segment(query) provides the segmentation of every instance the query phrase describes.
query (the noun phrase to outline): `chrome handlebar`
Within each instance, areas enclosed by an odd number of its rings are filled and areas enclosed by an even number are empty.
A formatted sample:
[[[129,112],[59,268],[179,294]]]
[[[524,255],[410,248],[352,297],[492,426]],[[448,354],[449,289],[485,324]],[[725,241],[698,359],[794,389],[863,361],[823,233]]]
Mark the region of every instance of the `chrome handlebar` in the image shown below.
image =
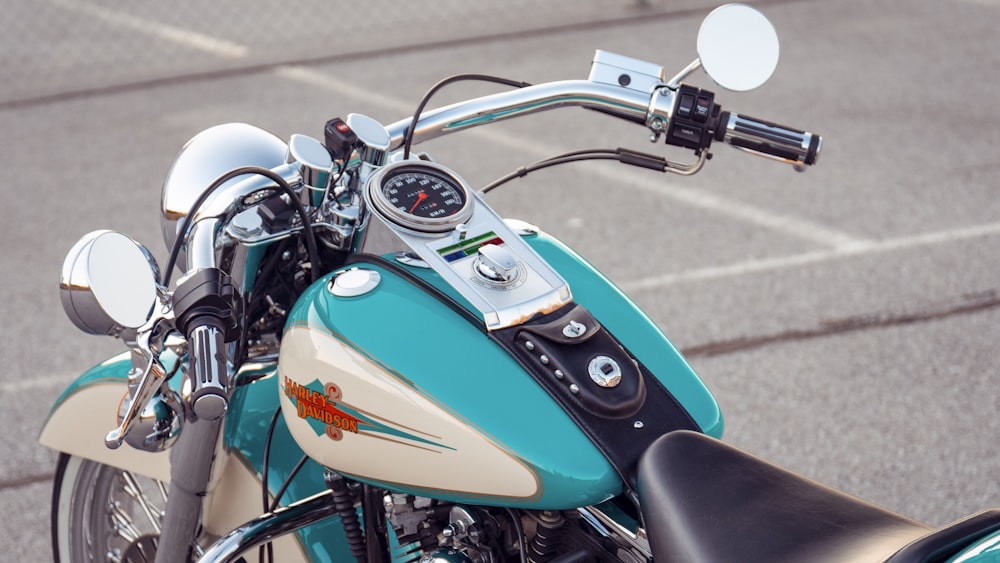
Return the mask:
[[[413,134],[413,144],[477,126],[531,114],[555,108],[577,106],[611,113],[650,125],[656,123],[657,128],[663,126],[669,119],[674,100],[674,92],[664,89],[659,91],[643,92],[633,89],[585,80],[572,80],[546,83],[464,101],[422,113]],[[405,133],[411,122],[410,117],[391,124],[386,127],[390,137],[390,147],[397,150],[402,144]]]
[[[597,110],[645,125],[652,132],[651,141],[666,133],[666,142],[700,151],[708,148],[713,140],[722,141],[749,153],[791,164],[800,170],[816,162],[822,146],[822,138],[818,135],[727,111],[714,104],[714,94],[684,85],[668,85],[658,82],[645,91],[591,80],[572,80],[541,84],[460,102],[426,112],[420,116],[412,136],[413,144],[474,127],[561,107],[581,107]],[[386,129],[390,139],[389,150],[400,149],[412,120],[408,117],[388,125]],[[708,114],[693,122],[685,112],[690,92],[696,92],[695,100],[708,102]]]
[[[654,141],[662,137],[667,143],[694,150],[696,162],[681,164],[665,161],[662,170],[687,176],[699,171],[709,155],[707,150],[713,141],[722,141],[747,152],[789,163],[800,169],[816,162],[823,140],[817,135],[722,110],[712,92],[684,84],[665,83],[663,69],[649,63],[598,50],[588,79],[543,83],[458,102],[421,113],[410,138],[413,144],[484,125],[562,107],[585,107],[647,126]],[[284,179],[295,191],[299,201],[335,228],[344,221],[331,216],[329,203],[336,198],[332,182],[335,159],[358,170],[353,174],[339,175],[352,184],[338,187],[359,194],[358,185],[402,147],[413,118],[405,118],[385,126],[363,115],[352,114],[347,117],[345,141],[335,147],[327,137],[326,146],[309,137],[294,135],[288,144],[284,161],[270,168],[271,173]],[[238,252],[245,237],[237,232],[258,229],[229,228],[244,212],[277,192],[274,182],[266,177],[252,176],[216,190],[190,218],[190,229],[187,234],[185,272],[216,268],[223,264],[247,264],[230,273],[240,293],[252,287],[256,263],[241,254],[221,261],[219,252]],[[342,233],[338,240],[342,250],[350,250],[352,235]]]

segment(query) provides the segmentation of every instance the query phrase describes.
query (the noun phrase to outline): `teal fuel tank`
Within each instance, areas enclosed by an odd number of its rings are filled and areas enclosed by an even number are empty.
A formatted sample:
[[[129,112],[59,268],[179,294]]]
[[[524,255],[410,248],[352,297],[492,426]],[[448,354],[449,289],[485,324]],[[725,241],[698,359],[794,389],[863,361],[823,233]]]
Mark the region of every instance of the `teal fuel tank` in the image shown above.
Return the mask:
[[[459,311],[450,308],[404,276],[377,262],[356,264],[324,276],[303,294],[289,315],[278,362],[281,407],[291,435],[306,454],[323,465],[348,476],[397,491],[460,502],[541,509],[566,509],[599,503],[621,492],[622,482],[613,467],[574,422],[518,362]],[[524,235],[522,239],[569,283],[575,302],[584,306],[660,380],[704,432],[717,437],[722,433],[722,418],[717,403],[678,351],[642,311],[600,273],[562,243],[540,232]],[[433,270],[401,265],[408,272],[464,303]],[[353,290],[333,292],[333,279],[347,275],[340,285]]]

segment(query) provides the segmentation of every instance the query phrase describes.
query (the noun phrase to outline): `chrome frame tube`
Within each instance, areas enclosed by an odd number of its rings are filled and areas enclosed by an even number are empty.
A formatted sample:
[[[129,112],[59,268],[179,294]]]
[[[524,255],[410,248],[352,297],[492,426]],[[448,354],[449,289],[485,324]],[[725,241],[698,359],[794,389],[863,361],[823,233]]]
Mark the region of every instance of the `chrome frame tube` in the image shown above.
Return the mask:
[[[198,560],[201,563],[215,562],[222,563],[235,561],[243,552],[336,514],[337,510],[332,500],[332,491],[328,490],[258,517],[230,532],[210,546]]]
[[[661,103],[654,92],[644,93],[617,86],[583,80],[570,80],[540,84],[465,101],[424,112],[420,117],[413,135],[413,144],[470,128],[560,107],[582,107],[613,112],[648,123],[654,113],[668,120],[673,99],[667,95]],[[413,118],[407,118],[391,124],[386,128],[391,138],[390,147],[395,150],[402,145],[405,132]]]
[[[634,532],[630,530],[596,507],[580,507],[577,510],[591,526],[607,537],[617,535],[648,558],[653,557],[643,528],[639,528]]]

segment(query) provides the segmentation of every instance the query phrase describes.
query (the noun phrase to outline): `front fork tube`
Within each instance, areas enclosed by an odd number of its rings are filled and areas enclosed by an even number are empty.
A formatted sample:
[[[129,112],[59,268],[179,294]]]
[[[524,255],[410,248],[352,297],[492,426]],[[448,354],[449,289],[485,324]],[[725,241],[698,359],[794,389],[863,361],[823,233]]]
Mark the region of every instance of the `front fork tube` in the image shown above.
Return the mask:
[[[228,406],[228,385],[226,353],[223,330],[210,322],[215,319],[210,312],[203,315],[208,321],[201,318],[189,324],[188,341],[191,348],[190,356],[192,395],[190,403],[190,417],[170,453],[171,475],[167,506],[156,555],[156,563],[177,563],[190,561],[191,550],[196,543],[204,500],[212,474],[216,453]],[[216,280],[211,277],[204,285]],[[195,289],[201,291],[201,285]]]
[[[224,417],[213,420],[203,419],[189,420],[170,452],[171,474],[167,506],[156,554],[156,563],[173,563],[188,562],[199,530],[200,519],[203,512],[203,502],[211,476],[220,433],[224,422]]]

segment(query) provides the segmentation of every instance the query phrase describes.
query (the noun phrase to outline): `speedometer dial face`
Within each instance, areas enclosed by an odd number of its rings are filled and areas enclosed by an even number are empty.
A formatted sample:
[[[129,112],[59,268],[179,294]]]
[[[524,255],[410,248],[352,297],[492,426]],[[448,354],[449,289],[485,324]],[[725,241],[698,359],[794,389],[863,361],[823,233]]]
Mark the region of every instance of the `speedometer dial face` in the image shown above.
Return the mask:
[[[369,188],[369,195],[375,208],[382,216],[403,227],[421,232],[445,232],[468,220],[472,212],[472,204],[467,187],[459,178],[445,168],[433,163],[409,161],[388,166],[379,174],[374,177]]]
[[[428,172],[408,170],[404,169],[383,180],[382,190],[387,202],[401,212],[412,216],[430,219],[442,218],[454,215],[462,209],[465,203],[464,191],[450,180]]]

